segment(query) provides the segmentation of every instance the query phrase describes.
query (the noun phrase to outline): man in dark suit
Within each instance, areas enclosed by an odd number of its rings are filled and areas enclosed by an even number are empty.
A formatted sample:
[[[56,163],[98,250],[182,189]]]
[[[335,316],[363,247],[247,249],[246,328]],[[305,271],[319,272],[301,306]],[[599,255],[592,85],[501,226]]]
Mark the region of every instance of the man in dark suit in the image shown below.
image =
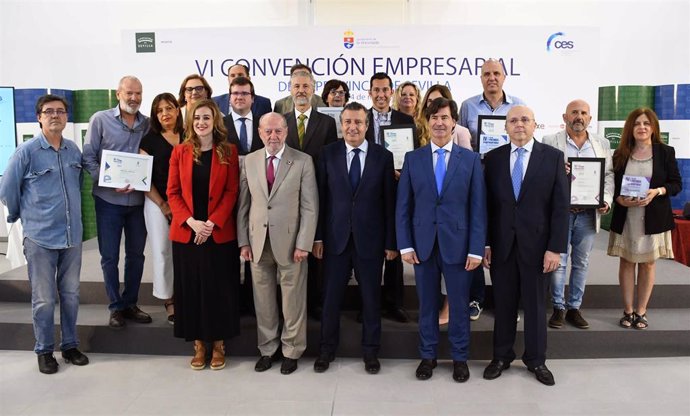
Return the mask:
[[[421,380],[430,379],[436,362],[439,327],[438,322],[441,272],[445,276],[450,312],[448,334],[453,362],[453,379],[458,382],[466,382],[470,375],[466,362],[469,354],[470,327],[468,298],[472,271],[481,264],[486,238],[486,204],[484,179],[479,155],[452,143],[452,133],[458,119],[457,104],[442,97],[434,100],[425,111],[431,130],[431,144],[406,154],[398,188],[396,211],[396,236],[403,261],[414,265],[416,285],[420,307],[419,312],[420,354],[422,359],[416,371],[416,377]]]
[[[385,73],[375,73],[370,80],[369,95],[372,101],[372,107],[368,113],[368,128],[366,134],[366,138],[369,142],[384,145],[380,136],[380,126],[409,124],[414,125],[414,119],[408,115],[391,108],[390,103],[393,92],[393,86],[391,78]],[[383,307],[388,316],[402,323],[408,322],[410,318],[403,305],[404,289],[402,260],[398,257],[392,260],[386,260],[383,281]]]
[[[271,112],[271,102],[269,98],[257,95],[254,95],[254,98],[251,110],[256,120],[257,124],[262,115]],[[228,69],[228,79],[229,85],[231,84],[233,79],[239,77],[250,79],[249,68],[247,65],[239,64],[235,64]],[[232,104],[229,102],[231,101],[230,94],[225,94],[213,98],[223,114],[229,114]]]
[[[321,330],[320,354],[314,364],[314,371],[325,372],[333,360],[339,341],[340,309],[353,267],[363,301],[362,350],[366,373],[373,374],[379,373],[380,364],[377,358],[380,342],[381,329],[380,312],[380,280],[384,258],[391,259],[397,257],[394,228],[395,202],[395,185],[393,171],[393,154],[382,147],[371,144],[364,139],[367,126],[367,112],[365,107],[355,101],[345,106],[340,116],[344,140],[325,146],[322,152],[317,169],[317,181],[319,189],[319,221],[313,252],[315,257],[324,259],[325,286]]]
[[[566,252],[568,237],[569,189],[561,151],[536,141],[533,136],[536,125],[533,112],[527,106],[514,106],[507,114],[506,127],[511,143],[485,154],[485,172],[489,226],[484,264],[490,271],[493,287],[495,310],[493,359],[484,372],[484,379],[498,378],[515,358],[514,346],[518,305],[521,299],[524,311],[524,328],[525,350],[522,359],[529,371],[535,373],[537,380],[546,385],[555,385],[553,375],[545,365],[546,343],[546,326],[545,293],[549,274],[558,267],[561,253]]]
[[[290,80],[292,101],[295,109],[285,114],[288,128],[287,145],[310,155],[317,167],[322,148],[326,145],[337,141],[337,133],[335,121],[332,117],[319,113],[311,104],[311,99],[314,94],[315,82],[311,73],[303,70],[293,72]],[[323,275],[320,261],[310,255],[309,259],[307,295],[307,306],[309,315],[316,320],[321,319],[321,304]]]

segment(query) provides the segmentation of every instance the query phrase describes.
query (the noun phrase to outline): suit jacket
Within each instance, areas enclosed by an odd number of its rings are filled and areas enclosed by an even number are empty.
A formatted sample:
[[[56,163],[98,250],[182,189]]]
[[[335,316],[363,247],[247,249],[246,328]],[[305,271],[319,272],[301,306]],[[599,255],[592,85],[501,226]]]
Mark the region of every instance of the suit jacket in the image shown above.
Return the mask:
[[[652,147],[652,157],[653,169],[650,184],[650,189],[661,187],[665,187],[666,194],[654,198],[645,208],[645,234],[658,234],[673,229],[675,225],[672,212],[670,197],[679,193],[682,188],[682,180],[675,157],[675,151],[673,147],[656,142]],[[616,203],[614,209],[610,227],[611,231],[622,234],[624,225],[627,215],[627,208]],[[615,185],[614,200],[620,195],[622,179],[628,162],[622,169],[615,171]]]
[[[569,192],[567,178],[563,164],[563,153],[557,149],[535,141],[517,201],[514,196],[510,168],[510,160],[511,144],[506,144],[485,154],[485,175],[487,195],[488,223],[488,236],[487,243],[491,248],[493,262],[505,262],[516,242],[520,262],[533,265],[541,264],[546,250],[558,253],[566,253],[568,238]]]
[[[278,113],[283,114],[294,111],[294,102],[292,97],[293,96],[289,95],[276,101],[274,107],[273,111]],[[312,108],[323,107],[327,107],[327,106],[319,95],[313,93],[310,103]]]
[[[272,252],[277,263],[284,266],[293,263],[293,256],[295,248],[307,251],[312,250],[318,217],[318,194],[314,167],[311,157],[286,145],[272,189],[269,195],[266,177],[266,153],[263,149],[248,154],[245,158],[240,177],[240,196],[237,223],[238,227],[238,243],[240,247],[249,245],[254,255],[253,260],[256,264],[259,260],[268,234],[270,238]]]
[[[259,119],[265,114],[271,112],[271,101],[266,97],[255,95],[251,110],[256,119],[257,125]],[[224,94],[220,96],[213,97],[213,99],[219,107],[222,114],[230,115],[229,94]]]
[[[221,243],[236,240],[236,233],[235,220],[232,214],[238,197],[239,169],[238,152],[234,145],[229,145],[231,152],[228,163],[220,164],[214,145],[212,153],[211,175],[209,188],[208,217],[215,225],[212,235],[214,242]],[[168,201],[172,211],[173,217],[170,227],[170,239],[177,242],[186,243],[190,241],[192,234],[192,230],[185,222],[190,217],[194,217],[193,208],[192,171],[194,163],[192,145],[182,144],[174,147],[171,157],[169,176],[167,189]]]
[[[303,149],[299,148],[299,140],[297,130],[297,122],[294,111],[285,114],[288,127],[288,135],[286,140],[286,144],[294,149],[300,150],[312,156],[315,166],[317,165],[319,156],[323,147],[328,144],[337,141],[337,131],[335,121],[332,117],[319,113],[313,106],[310,117],[307,121],[307,126],[303,142]]]
[[[396,232],[398,249],[414,248],[419,261],[429,260],[436,242],[444,263],[453,264],[465,264],[468,253],[483,257],[486,238],[487,221],[485,188],[480,159],[478,154],[454,144],[449,157],[447,169],[440,196],[437,191],[431,148],[429,145],[407,153],[405,159],[398,185],[396,212]]]
[[[603,137],[596,134],[588,133],[589,139],[596,157],[599,158],[605,158],[604,196],[604,200],[611,208],[613,205],[614,181],[614,176],[612,159],[609,141]],[[552,146],[564,153],[564,161],[567,162],[566,150],[567,142],[567,132],[563,130],[553,135],[547,135],[542,138],[542,143]],[[601,213],[597,210],[595,210],[596,214],[596,220],[595,229],[597,233],[600,229]]]
[[[249,152],[245,151],[240,145],[239,135],[235,127],[234,121],[231,114],[229,114],[222,119],[228,132],[228,136],[227,138],[230,143],[236,146],[240,155],[245,155],[256,150],[263,148],[264,146],[263,142],[259,136],[258,127],[259,120],[254,114],[252,120],[252,141]]]
[[[397,110],[391,109],[391,125],[411,124],[415,125],[414,119],[410,116]],[[370,108],[368,112],[368,128],[366,134],[366,138],[370,143],[375,144],[375,137],[374,130],[375,126],[374,122],[373,109]],[[417,134],[415,131],[414,144],[414,148],[419,148],[419,143]]]
[[[324,146],[317,169],[317,181],[319,189],[320,212],[316,240],[323,240],[325,251],[338,255],[344,252],[352,235],[355,250],[360,257],[370,259],[383,258],[385,249],[396,250],[395,237],[395,182],[393,170],[393,154],[380,146],[369,145],[360,182],[354,195],[349,180],[346,157],[347,149],[343,140]]]

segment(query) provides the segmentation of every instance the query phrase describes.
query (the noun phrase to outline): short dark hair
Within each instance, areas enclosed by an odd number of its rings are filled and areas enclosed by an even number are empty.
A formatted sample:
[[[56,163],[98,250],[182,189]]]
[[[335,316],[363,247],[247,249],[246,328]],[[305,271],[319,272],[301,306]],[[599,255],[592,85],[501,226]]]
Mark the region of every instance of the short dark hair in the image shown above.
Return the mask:
[[[301,63],[297,63],[290,68],[290,75],[292,75],[295,71],[302,70],[308,71],[311,75],[312,71],[310,67],[306,65]]]
[[[446,98],[442,97],[438,97],[432,101],[430,105],[425,109],[425,117],[428,122],[432,114],[436,114],[440,109],[448,107],[450,110],[451,116],[456,123],[459,119],[458,114],[458,109],[457,104],[454,100],[450,100]]]
[[[229,74],[229,70],[233,68],[234,66],[238,66],[242,67],[245,71],[245,72],[249,77],[250,73],[250,69],[248,65],[236,63],[236,64],[230,66],[230,67],[228,71]]]
[[[389,85],[391,89],[393,88],[393,84],[392,80],[388,74],[384,72],[378,72],[380,73],[375,73],[370,79],[370,90],[371,88],[371,83],[372,85],[374,80],[382,80],[387,79],[389,83]]]
[[[249,85],[252,98],[256,97],[255,96],[255,92],[253,84],[248,78],[240,76],[233,78],[230,84],[229,92],[231,93],[232,91],[232,87],[236,85],[241,86]]]
[[[159,94],[154,98],[151,106],[149,130],[155,133],[162,133],[162,126],[157,116],[157,108],[161,101],[167,101],[177,109],[179,110],[180,106],[173,94],[167,92]],[[179,111],[173,132],[180,134],[184,129],[182,115]]]
[[[354,101],[346,104],[341,112],[339,117],[342,123],[342,116],[343,112],[347,110],[354,111],[361,111],[365,112],[366,115],[367,113],[366,122],[367,127],[369,123],[368,110],[365,106],[358,102]]]
[[[35,109],[36,111],[36,115],[40,114],[44,105],[50,102],[59,101],[64,105],[66,111],[69,111],[69,107],[67,102],[65,98],[61,96],[51,94],[47,94],[42,96],[37,100]]]
[[[325,104],[332,89],[333,90],[337,90],[341,85],[345,92],[345,102],[349,101],[350,95],[349,89],[348,85],[344,82],[340,80],[336,79],[332,79],[327,81],[324,86],[322,92],[322,98]]]

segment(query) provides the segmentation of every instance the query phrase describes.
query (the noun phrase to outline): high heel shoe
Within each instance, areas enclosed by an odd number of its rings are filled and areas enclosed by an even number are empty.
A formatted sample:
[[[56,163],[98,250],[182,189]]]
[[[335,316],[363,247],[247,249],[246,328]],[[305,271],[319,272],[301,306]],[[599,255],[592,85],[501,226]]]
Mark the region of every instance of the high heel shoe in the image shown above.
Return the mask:
[[[199,340],[194,340],[194,346],[195,354],[190,364],[191,368],[195,370],[201,370],[205,368],[206,364],[206,348],[204,342]]]
[[[212,356],[210,366],[211,370],[219,370],[225,368],[225,356],[224,341],[214,341],[213,346]]]

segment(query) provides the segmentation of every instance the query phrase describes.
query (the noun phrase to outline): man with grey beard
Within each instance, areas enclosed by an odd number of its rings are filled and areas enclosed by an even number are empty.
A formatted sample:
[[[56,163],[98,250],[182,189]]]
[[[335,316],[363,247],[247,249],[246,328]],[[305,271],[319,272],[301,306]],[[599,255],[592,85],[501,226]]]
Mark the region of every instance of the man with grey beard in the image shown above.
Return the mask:
[[[151,323],[151,317],[137,307],[137,303],[144,263],[144,251],[146,239],[146,230],[143,213],[144,193],[133,189],[129,186],[116,189],[98,186],[98,182],[102,150],[108,150],[138,154],[140,141],[149,126],[149,119],[138,111],[142,101],[142,84],[135,76],[125,76],[120,80],[117,91],[118,104],[115,108],[97,112],[91,117],[85,138],[83,150],[83,166],[90,173],[93,180],[93,193],[95,206],[99,249],[106,291],[110,302],[109,307],[110,313],[109,326],[116,329],[123,328],[127,319],[140,323]],[[124,229],[125,237],[124,291],[120,292],[119,273],[120,241]]]

